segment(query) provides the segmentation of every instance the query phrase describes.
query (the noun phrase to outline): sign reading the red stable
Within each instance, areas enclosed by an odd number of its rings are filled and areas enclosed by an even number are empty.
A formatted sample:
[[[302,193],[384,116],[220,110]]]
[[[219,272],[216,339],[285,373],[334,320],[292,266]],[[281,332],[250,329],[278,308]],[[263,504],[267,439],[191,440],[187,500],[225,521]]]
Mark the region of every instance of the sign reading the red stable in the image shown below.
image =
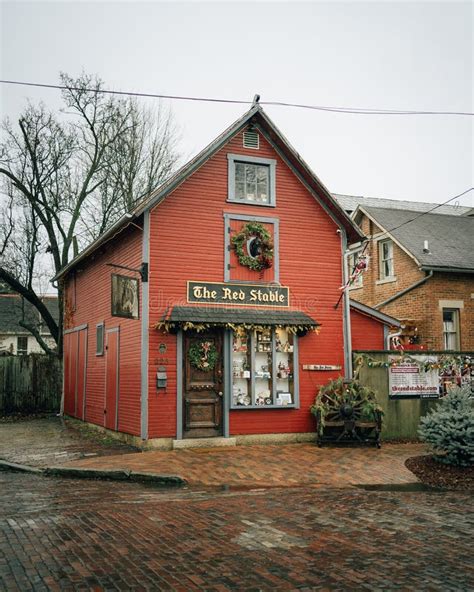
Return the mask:
[[[277,286],[264,286],[256,284],[224,283],[219,283],[188,281],[187,294],[188,302],[197,303],[233,304],[254,306],[268,306],[289,307],[289,288]]]

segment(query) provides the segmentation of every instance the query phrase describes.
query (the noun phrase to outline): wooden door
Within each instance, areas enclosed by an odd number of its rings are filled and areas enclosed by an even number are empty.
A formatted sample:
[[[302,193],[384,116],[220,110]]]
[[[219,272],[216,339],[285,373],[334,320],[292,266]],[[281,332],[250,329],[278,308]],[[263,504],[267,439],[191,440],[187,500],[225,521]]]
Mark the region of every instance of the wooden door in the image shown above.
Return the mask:
[[[78,331],[77,337],[78,341],[77,378],[76,405],[76,417],[84,421],[85,401],[86,377],[87,351],[87,328]]]
[[[214,437],[222,435],[223,395],[223,368],[222,345],[222,330],[203,333],[197,333],[189,331],[184,333],[184,350],[183,363],[184,367],[183,396],[183,438],[192,438]],[[206,359],[216,358],[212,368],[207,370],[198,368],[192,359],[196,360],[197,352],[201,357],[202,365],[206,365]]]
[[[113,328],[106,331],[106,374],[104,420],[104,424],[107,429],[118,430],[118,415],[119,393],[119,328]]]

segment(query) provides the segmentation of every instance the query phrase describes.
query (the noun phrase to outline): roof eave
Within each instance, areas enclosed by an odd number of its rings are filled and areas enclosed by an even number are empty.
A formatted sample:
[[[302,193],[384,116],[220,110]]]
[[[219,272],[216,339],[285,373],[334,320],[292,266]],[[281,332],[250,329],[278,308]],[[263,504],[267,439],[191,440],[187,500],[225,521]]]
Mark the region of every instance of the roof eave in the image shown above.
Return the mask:
[[[421,265],[420,268],[423,271],[433,271],[447,273],[461,273],[474,274],[474,268],[467,268],[448,266],[450,267],[440,266]]]
[[[369,306],[354,300],[350,299],[350,307],[356,310],[361,313],[376,319],[377,320],[386,325],[392,326],[401,327],[402,323],[397,319],[391,316],[381,312]]]

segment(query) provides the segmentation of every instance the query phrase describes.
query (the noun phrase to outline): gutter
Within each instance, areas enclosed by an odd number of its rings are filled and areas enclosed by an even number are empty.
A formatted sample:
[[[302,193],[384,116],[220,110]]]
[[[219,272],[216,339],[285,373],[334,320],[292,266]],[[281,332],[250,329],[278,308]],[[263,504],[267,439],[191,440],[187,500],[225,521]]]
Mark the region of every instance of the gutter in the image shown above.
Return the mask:
[[[353,375],[351,333],[350,310],[350,302],[348,280],[349,275],[348,266],[348,243],[346,230],[340,227],[338,231],[341,235],[343,283],[344,288],[343,295],[343,328],[345,379],[348,380],[352,380]]]
[[[432,266],[420,266],[422,271],[428,271],[434,272],[432,271],[447,273],[459,273],[474,274],[474,268],[462,268],[452,267]]]
[[[386,300],[380,303],[375,305],[374,308],[377,309],[382,307],[390,303],[411,291],[427,282],[433,275],[435,271],[431,270],[428,275],[427,275],[410,286],[397,293]]]

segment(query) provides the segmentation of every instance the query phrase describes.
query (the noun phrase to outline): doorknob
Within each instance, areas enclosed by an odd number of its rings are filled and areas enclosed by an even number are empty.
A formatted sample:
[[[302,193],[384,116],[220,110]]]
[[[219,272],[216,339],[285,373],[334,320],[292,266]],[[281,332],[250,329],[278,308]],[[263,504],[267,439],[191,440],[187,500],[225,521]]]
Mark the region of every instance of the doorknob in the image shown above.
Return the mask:
[[[224,392],[220,391],[217,393],[219,397],[223,397],[223,393]]]

